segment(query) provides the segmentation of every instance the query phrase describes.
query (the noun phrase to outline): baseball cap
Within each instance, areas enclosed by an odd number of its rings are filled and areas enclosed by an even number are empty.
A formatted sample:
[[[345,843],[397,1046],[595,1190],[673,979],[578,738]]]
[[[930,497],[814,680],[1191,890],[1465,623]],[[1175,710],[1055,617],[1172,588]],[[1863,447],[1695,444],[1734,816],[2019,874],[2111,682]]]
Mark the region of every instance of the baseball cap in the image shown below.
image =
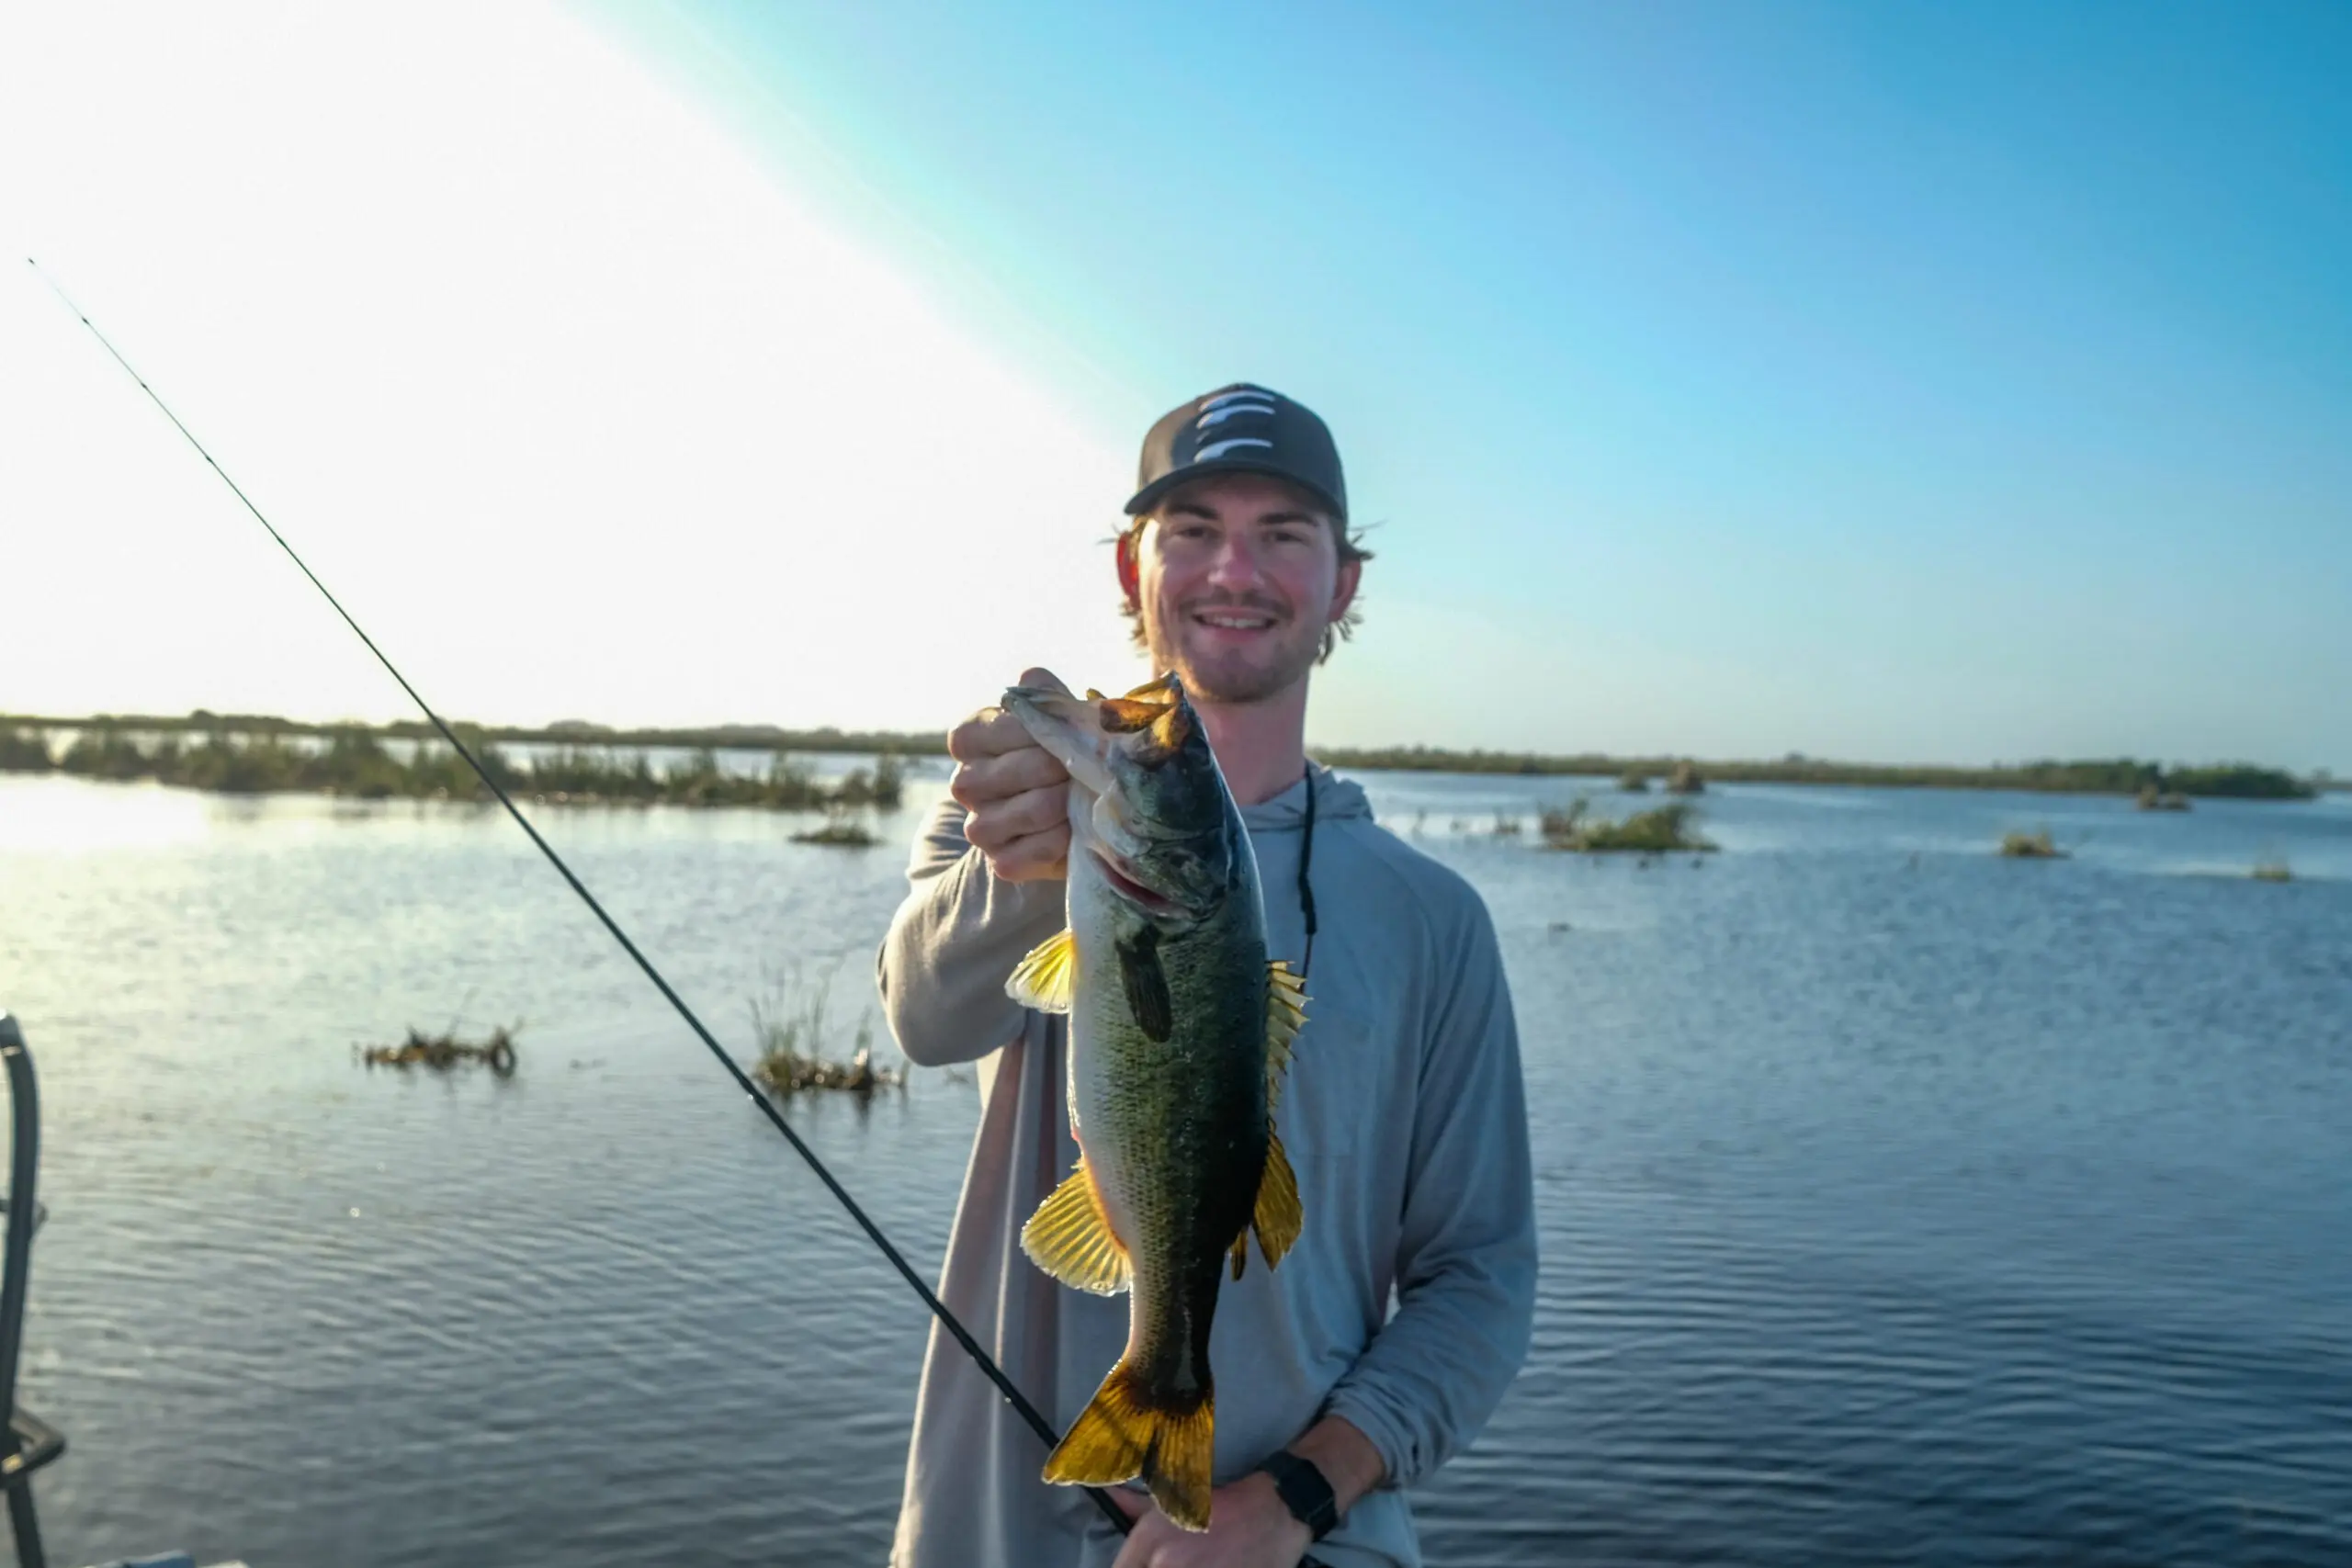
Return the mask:
[[[1191,400],[1161,417],[1149,430],[1142,446],[1137,491],[1124,509],[1131,516],[1149,511],[1168,491],[1192,479],[1221,471],[1270,474],[1302,487],[1329,507],[1337,520],[1346,520],[1344,476],[1335,442],[1325,422],[1303,405],[1255,384],[1236,383]]]

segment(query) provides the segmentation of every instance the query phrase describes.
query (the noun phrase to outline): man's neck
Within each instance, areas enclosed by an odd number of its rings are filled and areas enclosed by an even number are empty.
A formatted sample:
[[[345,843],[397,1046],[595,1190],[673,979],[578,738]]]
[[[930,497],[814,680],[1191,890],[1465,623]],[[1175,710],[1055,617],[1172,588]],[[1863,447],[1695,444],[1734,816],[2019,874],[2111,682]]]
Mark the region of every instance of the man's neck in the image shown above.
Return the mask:
[[[1238,805],[1249,807],[1272,798],[1296,784],[1305,773],[1304,725],[1307,682],[1304,677],[1295,686],[1256,704],[1228,705],[1192,699],[1228,786]]]

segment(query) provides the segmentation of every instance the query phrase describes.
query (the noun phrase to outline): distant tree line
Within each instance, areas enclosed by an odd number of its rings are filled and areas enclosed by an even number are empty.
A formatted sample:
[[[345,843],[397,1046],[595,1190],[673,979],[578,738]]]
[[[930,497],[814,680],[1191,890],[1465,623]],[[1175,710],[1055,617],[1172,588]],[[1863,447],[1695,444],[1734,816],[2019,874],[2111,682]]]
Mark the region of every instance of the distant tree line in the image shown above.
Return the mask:
[[[191,744],[175,732],[146,739],[115,727],[80,728],[60,754],[52,754],[45,733],[12,724],[0,728],[0,772],[57,772],[102,780],[152,780],[164,784],[237,794],[317,792],[362,798],[491,800],[491,793],[451,747],[438,740],[416,742],[395,753],[378,734],[356,727],[334,730],[315,745],[306,736],[215,730]],[[796,810],[898,807],[903,795],[904,764],[889,752],[835,779],[821,779],[805,761],[783,750],[771,751],[764,771],[746,773],[722,769],[716,750],[702,747],[659,769],[644,749],[567,747],[523,758],[513,757],[484,734],[458,726],[459,737],[502,788],[541,804],[658,804]]]
[[[122,716],[63,718],[0,716],[0,772],[61,766],[94,776],[162,777],[160,771],[120,773],[129,736],[189,737],[162,766],[223,779],[325,777],[327,784],[196,784],[209,788],[344,788],[345,769],[356,786],[398,794],[470,794],[474,787],[458,759],[437,747],[456,775],[430,761],[436,733],[421,720],[378,726],[310,723],[271,716],[197,712],[178,716]],[[867,753],[891,759],[944,752],[942,733],[787,729],[765,725],[628,729],[569,721],[543,727],[464,725],[469,745],[526,744],[560,749],[518,768],[525,788],[598,798],[798,807],[839,786],[793,782],[807,772],[790,754]],[[2242,762],[2176,767],[2129,758],[1967,767],[1871,764],[1822,760],[1792,753],[1777,761],[1699,761],[1696,772],[1715,781],[2010,790],[2133,795],[2149,787],[2166,795],[2307,800],[2332,781]],[[1485,774],[1670,780],[1690,759],[1408,747],[1314,749],[1317,759],[1336,768]],[[767,751],[777,782],[764,793],[716,765],[718,751]],[[413,763],[374,760],[360,741],[413,740],[424,746]],[[648,749],[683,749],[707,760],[651,774]],[[83,761],[51,761],[45,731],[74,731],[67,756],[82,752]],[[879,768],[859,787],[879,798]],[[899,766],[892,761],[890,791],[895,802]],[[396,782],[387,766],[412,770]],[[298,740],[323,741],[310,749],[287,744]]]
[[[2013,790],[2051,793],[2137,795],[2144,785],[2180,795],[2267,799],[2310,799],[2317,793],[2314,784],[2281,770],[2240,763],[2173,768],[2132,759],[2041,761],[1986,767],[1911,766],[1845,762],[1792,755],[1778,761],[1702,761],[1695,770],[1711,781]],[[1622,781],[1670,777],[1688,759],[1615,757],[1596,753],[1567,756],[1413,746],[1390,748],[1317,748],[1317,759],[1333,767],[1356,770],[1391,769],[1498,775],[1616,777]]]

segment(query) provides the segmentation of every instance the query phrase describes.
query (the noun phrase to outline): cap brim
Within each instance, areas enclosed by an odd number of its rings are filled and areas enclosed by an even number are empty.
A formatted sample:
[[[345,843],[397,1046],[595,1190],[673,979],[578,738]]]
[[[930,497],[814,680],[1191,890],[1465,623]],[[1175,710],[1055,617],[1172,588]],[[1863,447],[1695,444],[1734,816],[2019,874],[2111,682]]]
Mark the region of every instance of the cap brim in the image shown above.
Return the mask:
[[[1284,480],[1315,498],[1338,520],[1345,522],[1345,507],[1322,488],[1273,463],[1244,457],[1216,458],[1174,470],[1136,492],[1124,508],[1126,515],[1142,515],[1171,491],[1193,480],[1219,473],[1254,473]]]

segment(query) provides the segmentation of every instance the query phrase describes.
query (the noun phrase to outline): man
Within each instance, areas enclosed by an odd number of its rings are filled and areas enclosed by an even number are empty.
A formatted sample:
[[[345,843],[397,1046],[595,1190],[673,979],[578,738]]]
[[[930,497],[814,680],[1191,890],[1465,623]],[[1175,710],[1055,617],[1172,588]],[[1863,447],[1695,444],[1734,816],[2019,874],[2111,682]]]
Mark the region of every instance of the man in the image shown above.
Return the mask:
[[[1328,428],[1306,407],[1245,384],[1185,403],[1152,427],[1117,555],[1118,586],[1156,671],[1180,675],[1249,829],[1265,897],[1269,952],[1306,976],[1310,999],[1278,1115],[1306,1216],[1302,1238],[1278,1269],[1252,1268],[1221,1289],[1211,1341],[1216,1458],[1210,1531],[1182,1532],[1139,1493],[1119,1493],[1136,1525],[1124,1543],[1081,1491],[1040,1480],[1046,1448],[958,1348],[934,1326],[924,1370],[894,1560],[899,1568],[1293,1568],[1307,1551],[1330,1568],[1408,1568],[1420,1559],[1405,1493],[1474,1437],[1514,1376],[1527,1345],[1535,1275],[1530,1161],[1514,1022],[1489,919],[1467,884],[1374,824],[1361,790],[1304,757],[1309,674],[1348,628],[1366,554],[1350,534],[1342,468]],[[1077,1160],[1065,1107],[1065,1021],[1013,1003],[1003,984],[1023,954],[1063,926],[1068,774],[1010,716],[990,707],[951,732],[952,794],[922,834],[877,968],[887,1013],[903,1051],[921,1065],[978,1061],[983,1109],[939,1293],[1030,1399],[1066,1431],[1125,1346],[1128,1304],[1062,1287],[1022,1254],[1019,1229]]]

